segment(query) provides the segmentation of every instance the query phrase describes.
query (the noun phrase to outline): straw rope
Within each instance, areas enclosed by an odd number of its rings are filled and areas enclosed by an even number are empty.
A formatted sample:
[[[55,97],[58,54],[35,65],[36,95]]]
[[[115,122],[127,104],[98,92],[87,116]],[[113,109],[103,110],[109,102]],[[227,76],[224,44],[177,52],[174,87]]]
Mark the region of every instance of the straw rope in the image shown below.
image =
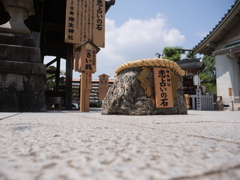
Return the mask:
[[[185,75],[185,71],[183,70],[174,62],[166,59],[155,58],[153,59],[145,59],[132,61],[125,63],[118,67],[115,71],[116,74],[120,73],[121,71],[128,68],[145,66],[157,66],[168,67],[172,69],[174,71],[180,76],[184,76]]]

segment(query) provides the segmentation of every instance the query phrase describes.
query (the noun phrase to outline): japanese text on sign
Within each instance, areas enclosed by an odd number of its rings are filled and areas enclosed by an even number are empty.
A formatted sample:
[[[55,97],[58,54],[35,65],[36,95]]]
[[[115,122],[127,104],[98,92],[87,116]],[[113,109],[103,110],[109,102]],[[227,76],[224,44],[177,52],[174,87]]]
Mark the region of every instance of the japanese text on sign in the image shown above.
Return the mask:
[[[93,46],[89,43],[82,45],[81,48],[79,55],[80,54],[79,56],[77,52],[75,54],[75,71],[82,72],[86,71],[87,70],[92,71],[92,73],[95,73],[96,71],[96,58],[97,50],[95,46]]]
[[[197,103],[197,110],[201,110],[201,89],[197,88],[196,90],[196,94],[197,98],[196,97]]]
[[[155,68],[153,69],[154,73],[154,85],[155,89],[156,105],[157,108],[169,108],[174,106],[173,104],[172,85],[171,79],[170,70],[169,68]]]
[[[90,40],[99,47],[104,47],[105,31],[105,0],[67,0],[66,13],[65,39],[66,44],[67,43],[78,44],[82,44],[88,40]]]
[[[85,79],[86,84],[85,85],[85,89],[91,89],[92,87],[92,72],[88,70],[86,72],[85,70],[86,76],[86,81]]]
[[[75,59],[74,63],[75,61],[74,66],[74,70],[78,72],[80,72],[79,66],[80,68],[79,62],[80,64],[79,60],[80,62],[80,52],[75,52]]]

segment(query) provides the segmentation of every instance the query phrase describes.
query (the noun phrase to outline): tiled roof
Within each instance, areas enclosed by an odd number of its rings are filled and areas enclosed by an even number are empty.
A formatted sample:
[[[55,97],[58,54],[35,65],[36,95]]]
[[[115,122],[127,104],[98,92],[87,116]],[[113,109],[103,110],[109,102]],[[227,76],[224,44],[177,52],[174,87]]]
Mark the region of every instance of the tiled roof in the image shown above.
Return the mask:
[[[181,69],[185,70],[192,69],[199,69],[204,68],[204,66],[203,62],[200,62],[200,59],[184,59],[180,61],[176,61],[176,62],[181,68]]]
[[[204,39],[199,42],[193,49],[197,48],[200,44],[204,42],[204,40],[206,40],[214,31],[225,19],[228,15],[233,9],[240,1],[240,0],[236,0],[234,4],[234,5],[231,6],[231,10],[230,8],[226,14],[225,13],[223,18],[222,16],[222,19],[217,23],[219,24],[216,24],[214,28],[209,33],[205,38],[204,36]]]

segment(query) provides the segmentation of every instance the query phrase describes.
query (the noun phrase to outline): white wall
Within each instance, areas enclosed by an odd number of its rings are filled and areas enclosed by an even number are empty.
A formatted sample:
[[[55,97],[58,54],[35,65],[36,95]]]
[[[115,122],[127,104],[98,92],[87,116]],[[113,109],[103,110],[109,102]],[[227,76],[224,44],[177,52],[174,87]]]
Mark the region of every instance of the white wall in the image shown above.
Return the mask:
[[[238,68],[238,57],[236,57],[232,58],[226,55],[222,55],[220,56],[216,56],[216,67],[217,87],[217,94],[218,96],[222,96],[224,103],[227,104],[229,103],[230,99],[228,91],[228,88],[233,88],[233,99],[235,103],[239,103],[239,83],[240,83],[239,79]]]

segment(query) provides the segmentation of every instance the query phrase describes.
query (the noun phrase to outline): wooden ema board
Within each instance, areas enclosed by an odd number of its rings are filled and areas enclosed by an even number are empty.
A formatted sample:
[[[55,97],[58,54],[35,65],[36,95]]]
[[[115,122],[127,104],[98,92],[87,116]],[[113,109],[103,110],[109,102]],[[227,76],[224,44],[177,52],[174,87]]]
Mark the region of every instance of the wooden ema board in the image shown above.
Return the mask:
[[[232,88],[228,88],[229,95],[230,97],[233,96],[233,89]]]
[[[88,42],[82,46],[80,51],[75,52],[75,63],[74,70],[78,72],[83,72],[89,70],[93,72],[91,73],[95,73],[96,71],[96,58],[97,50],[95,46],[92,46],[90,42]]]
[[[169,108],[174,107],[172,89],[172,84],[170,70],[169,68],[153,68],[154,78],[155,95],[156,105],[157,108]]]
[[[105,45],[105,0],[67,0],[66,4],[66,8],[65,31],[65,41],[66,43],[77,44],[82,44],[88,40],[90,40],[99,47],[104,47]]]
[[[81,85],[80,89],[81,87],[80,98],[80,111],[83,112],[89,112],[90,95],[90,91],[92,87],[92,72],[88,70],[84,72],[81,75]]]
[[[109,76],[105,74],[103,74],[99,76],[99,100],[104,100],[104,98],[105,98],[109,88]]]

